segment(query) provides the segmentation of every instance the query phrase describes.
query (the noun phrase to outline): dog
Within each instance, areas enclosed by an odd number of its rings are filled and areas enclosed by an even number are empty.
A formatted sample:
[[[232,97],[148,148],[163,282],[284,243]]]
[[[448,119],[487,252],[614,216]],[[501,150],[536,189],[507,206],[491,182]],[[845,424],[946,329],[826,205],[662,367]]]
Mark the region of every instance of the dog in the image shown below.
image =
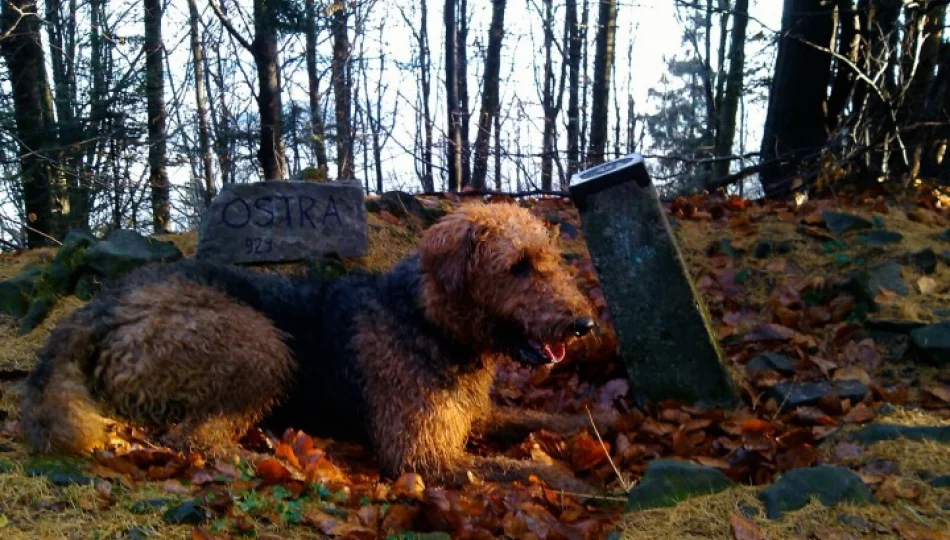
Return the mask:
[[[394,477],[405,472],[419,472],[429,481],[463,484],[473,476],[492,481],[528,480],[532,475],[554,488],[588,492],[592,487],[563,469],[531,461],[469,455],[464,449],[471,432],[523,434],[542,428],[569,434],[590,424],[587,415],[556,415],[492,406],[489,392],[498,364],[505,356],[530,367],[561,362],[570,342],[594,332],[597,326],[589,300],[580,292],[562,260],[555,233],[529,211],[514,204],[467,203],[426,229],[416,251],[384,274],[361,273],[330,280],[316,276],[289,277],[193,260],[136,269],[53,329],[25,386],[20,421],[28,445],[36,452],[85,453],[109,446],[113,427],[127,423],[151,427],[164,444],[177,449],[213,452],[230,451],[240,435],[259,422],[274,429],[295,428],[311,434],[364,442],[372,448],[383,474]],[[598,418],[599,429],[610,429],[610,416]]]

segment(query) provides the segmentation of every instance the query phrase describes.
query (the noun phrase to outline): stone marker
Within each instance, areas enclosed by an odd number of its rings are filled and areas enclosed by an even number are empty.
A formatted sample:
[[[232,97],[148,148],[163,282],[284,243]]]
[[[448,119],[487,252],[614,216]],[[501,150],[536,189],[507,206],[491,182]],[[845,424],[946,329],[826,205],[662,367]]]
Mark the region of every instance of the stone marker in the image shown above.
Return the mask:
[[[362,187],[357,183],[325,183],[278,181],[268,181],[249,184],[227,184],[204,213],[200,225],[196,258],[223,263],[251,263],[299,261],[333,253],[343,257],[364,256],[368,247],[366,218]]]
[[[688,272],[641,157],[633,154],[579,173],[573,177],[570,192],[580,213],[583,233],[600,280],[619,341],[619,352],[626,365],[631,384],[636,393],[653,401],[672,399],[709,406],[732,406],[738,398],[736,388],[722,361],[722,354],[710,325],[706,308]]]

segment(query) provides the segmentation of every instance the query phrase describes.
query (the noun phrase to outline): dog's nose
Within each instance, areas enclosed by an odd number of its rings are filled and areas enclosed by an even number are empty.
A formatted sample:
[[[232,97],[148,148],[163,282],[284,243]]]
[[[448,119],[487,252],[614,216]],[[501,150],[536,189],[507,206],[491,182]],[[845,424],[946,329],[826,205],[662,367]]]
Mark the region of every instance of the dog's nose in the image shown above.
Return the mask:
[[[593,331],[596,327],[596,323],[593,318],[587,317],[583,317],[581,318],[575,319],[573,327],[576,336],[583,336],[588,334]]]

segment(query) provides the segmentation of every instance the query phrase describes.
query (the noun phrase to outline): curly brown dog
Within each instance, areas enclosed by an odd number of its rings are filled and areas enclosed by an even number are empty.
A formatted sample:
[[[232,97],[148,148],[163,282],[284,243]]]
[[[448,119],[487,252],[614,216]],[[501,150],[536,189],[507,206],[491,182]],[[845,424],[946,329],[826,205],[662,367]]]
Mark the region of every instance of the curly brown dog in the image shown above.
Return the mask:
[[[525,434],[540,427],[568,434],[589,424],[586,416],[553,416],[542,413],[492,407],[489,393],[499,360],[506,355],[528,366],[556,362],[564,358],[568,341],[595,329],[591,307],[565,268],[551,231],[528,211],[515,205],[467,204],[426,230],[417,251],[384,274],[352,275],[341,279],[292,278],[194,261],[139,269],[80,309],[52,332],[26,385],[21,420],[26,439],[36,451],[82,453],[109,445],[109,429],[120,419],[154,428],[165,443],[176,448],[206,450],[231,448],[236,437],[261,420],[275,429],[295,427],[311,434],[367,441],[386,475],[417,471],[431,481],[464,482],[470,472],[487,480],[525,480],[532,474],[555,487],[578,490],[587,486],[559,468],[529,461],[469,456],[464,449],[471,430]]]

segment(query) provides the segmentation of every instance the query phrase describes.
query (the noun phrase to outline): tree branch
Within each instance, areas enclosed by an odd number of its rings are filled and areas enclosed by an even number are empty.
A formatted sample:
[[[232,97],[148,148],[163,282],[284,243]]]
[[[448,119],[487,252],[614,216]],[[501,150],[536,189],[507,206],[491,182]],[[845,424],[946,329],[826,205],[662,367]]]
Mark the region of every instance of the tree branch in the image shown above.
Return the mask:
[[[253,53],[252,43],[242,36],[233,25],[228,17],[224,14],[216,0],[209,0],[210,5],[218,18],[231,36],[244,48]]]

